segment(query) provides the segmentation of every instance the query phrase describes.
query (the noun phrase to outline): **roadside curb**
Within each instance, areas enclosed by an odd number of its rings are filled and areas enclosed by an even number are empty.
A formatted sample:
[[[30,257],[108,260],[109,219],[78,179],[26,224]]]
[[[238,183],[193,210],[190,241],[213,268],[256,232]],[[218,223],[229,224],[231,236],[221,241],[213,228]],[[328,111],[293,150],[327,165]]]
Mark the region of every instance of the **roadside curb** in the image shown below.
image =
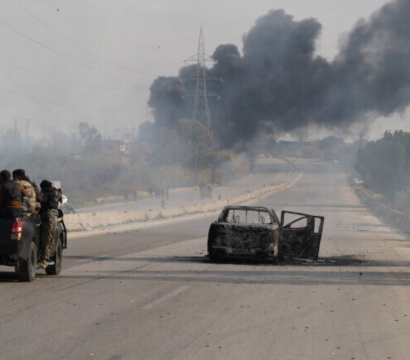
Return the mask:
[[[267,186],[261,189],[255,190],[243,195],[240,195],[226,199],[191,205],[183,206],[176,208],[171,208],[143,210],[122,211],[91,213],[69,214],[64,217],[68,231],[84,231],[96,229],[109,226],[122,225],[141,222],[147,222],[167,219],[202,213],[213,212],[219,210],[228,205],[235,205],[268,195],[274,192],[285,189],[293,185],[295,181],[299,178],[299,173],[295,171],[288,175],[286,179],[280,184],[273,186]]]
[[[101,198],[97,198],[97,200],[96,204],[90,204],[87,206],[78,207],[77,209],[82,210],[90,208],[97,206],[114,205],[119,205],[128,203],[125,200],[125,196],[110,196],[112,197]],[[168,190],[170,194],[183,192],[187,191],[191,191],[196,189],[199,187],[182,187],[180,188],[172,188]],[[149,192],[143,191],[139,191],[138,193],[139,199],[146,199],[150,198],[150,196]]]
[[[393,209],[381,203],[377,200],[372,197],[364,188],[356,188],[354,190],[356,194],[362,203],[371,211],[377,216],[384,221],[389,225],[393,226],[407,234],[410,234],[410,216],[407,214]]]

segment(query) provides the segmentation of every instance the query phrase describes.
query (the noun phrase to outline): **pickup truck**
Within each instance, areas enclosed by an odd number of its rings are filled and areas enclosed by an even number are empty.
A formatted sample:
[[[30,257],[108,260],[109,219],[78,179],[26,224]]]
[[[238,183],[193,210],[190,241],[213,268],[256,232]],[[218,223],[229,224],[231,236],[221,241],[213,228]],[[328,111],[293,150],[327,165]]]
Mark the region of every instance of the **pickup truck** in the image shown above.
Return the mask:
[[[227,206],[222,211],[217,221],[211,224],[208,237],[208,254],[211,261],[232,258],[248,258],[264,260],[273,259],[300,259],[317,261],[318,259],[325,217],[287,211],[282,211],[280,220],[274,210],[265,207],[251,206]]]
[[[9,266],[14,267],[20,281],[30,282],[35,280],[36,275],[37,257],[39,253],[41,237],[40,227],[41,225],[41,220],[39,215],[35,215],[28,217],[21,217],[10,219],[0,218],[0,265]],[[60,211],[55,240],[53,245],[52,254],[53,265],[49,265],[45,270],[48,275],[57,275],[61,272],[62,264],[62,255],[63,249],[67,248],[67,231],[62,216],[62,212]]]

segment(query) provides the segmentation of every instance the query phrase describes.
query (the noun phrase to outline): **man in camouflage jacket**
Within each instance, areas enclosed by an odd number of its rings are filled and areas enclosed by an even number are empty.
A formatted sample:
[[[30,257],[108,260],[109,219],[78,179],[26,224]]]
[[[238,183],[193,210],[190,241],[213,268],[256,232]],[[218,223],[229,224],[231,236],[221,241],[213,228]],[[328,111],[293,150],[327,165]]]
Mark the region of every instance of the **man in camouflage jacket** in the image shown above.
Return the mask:
[[[17,184],[24,188],[25,192],[24,200],[23,205],[24,205],[23,212],[23,216],[30,216],[39,212],[40,206],[40,199],[41,197],[38,190],[37,186],[33,183],[31,181],[26,175],[24,169],[17,169],[13,171],[13,178]]]
[[[58,215],[58,206],[62,199],[62,194],[60,189],[53,187],[51,182],[47,180],[43,180],[40,185],[42,196],[40,213],[42,222],[41,227],[41,242],[40,255],[38,264],[38,267],[43,269],[52,264],[50,257],[56,234]]]

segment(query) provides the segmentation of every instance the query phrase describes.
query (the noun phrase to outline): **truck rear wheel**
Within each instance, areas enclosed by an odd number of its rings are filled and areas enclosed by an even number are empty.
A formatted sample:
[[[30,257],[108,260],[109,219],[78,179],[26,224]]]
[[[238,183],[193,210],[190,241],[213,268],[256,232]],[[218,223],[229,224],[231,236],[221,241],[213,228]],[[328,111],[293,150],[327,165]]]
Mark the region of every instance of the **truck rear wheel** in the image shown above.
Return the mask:
[[[17,271],[18,276],[20,281],[26,282],[30,282],[34,281],[36,277],[37,255],[37,248],[35,243],[31,242],[29,250],[29,255],[28,259],[20,262]]]
[[[62,267],[62,253],[63,251],[62,240],[58,238],[58,242],[55,254],[51,257],[54,263],[53,265],[49,265],[45,270],[48,275],[59,275],[61,271]]]

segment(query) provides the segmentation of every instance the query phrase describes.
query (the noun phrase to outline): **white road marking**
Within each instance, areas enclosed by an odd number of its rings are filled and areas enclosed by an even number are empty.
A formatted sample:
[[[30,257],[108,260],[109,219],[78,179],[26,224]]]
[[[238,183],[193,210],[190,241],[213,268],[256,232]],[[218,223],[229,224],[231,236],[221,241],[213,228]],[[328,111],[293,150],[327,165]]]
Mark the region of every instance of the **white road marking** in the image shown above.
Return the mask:
[[[89,261],[91,262],[100,260],[101,262],[101,258],[107,258],[111,256],[107,254],[103,254],[105,255],[101,255],[97,257],[89,258],[78,260],[79,263],[85,262],[89,262]],[[105,260],[107,259],[102,259]]]
[[[157,305],[165,301],[175,297],[179,295],[188,289],[191,286],[183,286],[176,289],[163,297],[156,300],[143,307],[143,310],[151,310]]]

